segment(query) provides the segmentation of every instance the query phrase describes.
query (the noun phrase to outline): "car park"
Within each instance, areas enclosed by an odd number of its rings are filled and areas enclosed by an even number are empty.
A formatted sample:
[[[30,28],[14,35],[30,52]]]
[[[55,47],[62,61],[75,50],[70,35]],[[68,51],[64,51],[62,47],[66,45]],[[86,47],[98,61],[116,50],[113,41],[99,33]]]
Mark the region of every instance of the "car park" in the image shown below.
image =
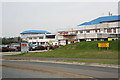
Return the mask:
[[[51,49],[55,49],[59,47],[58,45],[45,44],[39,45],[29,44],[29,49],[30,51],[37,50],[46,50]]]

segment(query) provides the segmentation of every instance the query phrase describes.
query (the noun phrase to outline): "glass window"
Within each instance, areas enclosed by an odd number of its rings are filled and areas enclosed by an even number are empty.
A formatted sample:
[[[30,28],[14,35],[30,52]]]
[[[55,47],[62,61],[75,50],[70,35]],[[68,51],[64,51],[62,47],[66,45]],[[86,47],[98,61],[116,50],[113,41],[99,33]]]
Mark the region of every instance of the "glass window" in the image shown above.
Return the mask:
[[[34,39],[37,39],[37,37],[34,37]]]
[[[111,33],[111,29],[110,28],[106,30],[108,31],[106,32]]]
[[[39,39],[43,39],[43,37],[39,37]]]
[[[86,33],[90,33],[90,30],[87,30]]]
[[[94,31],[97,32],[97,30]]]
[[[28,38],[31,40],[33,38]]]
[[[115,29],[114,27],[113,32],[116,33],[116,28]]]
[[[83,33],[83,31],[80,31],[80,33]]]

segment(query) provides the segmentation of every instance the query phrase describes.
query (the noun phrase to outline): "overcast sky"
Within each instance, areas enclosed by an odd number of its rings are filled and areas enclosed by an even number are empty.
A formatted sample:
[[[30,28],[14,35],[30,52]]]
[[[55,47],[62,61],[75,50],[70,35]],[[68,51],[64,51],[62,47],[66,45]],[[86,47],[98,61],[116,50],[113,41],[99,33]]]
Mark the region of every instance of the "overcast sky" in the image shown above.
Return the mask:
[[[52,33],[56,33],[56,29],[62,28],[73,27],[74,27],[84,22],[89,21],[96,18],[101,16],[108,15],[109,10],[114,15],[118,14],[118,3],[116,2],[4,2],[2,5],[2,36],[4,37],[8,37],[19,36],[20,34],[20,32],[22,32],[26,30],[46,30]]]

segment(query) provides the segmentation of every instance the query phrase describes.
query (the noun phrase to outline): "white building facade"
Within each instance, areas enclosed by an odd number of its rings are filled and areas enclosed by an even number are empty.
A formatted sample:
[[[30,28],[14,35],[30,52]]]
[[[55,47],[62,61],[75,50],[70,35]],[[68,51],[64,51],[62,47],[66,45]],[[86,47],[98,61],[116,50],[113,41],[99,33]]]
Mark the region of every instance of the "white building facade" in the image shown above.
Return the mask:
[[[21,38],[29,43],[31,43],[35,45],[45,45],[51,43],[49,42],[53,42],[56,43],[52,45],[58,45],[58,42],[57,42],[55,34],[51,34],[50,32],[38,30],[27,30],[29,31],[25,31],[21,33]]]
[[[57,39],[60,45],[64,45],[77,42],[84,41],[93,41],[102,40],[100,41],[108,40],[108,38],[111,38],[113,40],[117,40],[120,36],[120,22],[119,18],[116,18],[119,16],[108,16],[106,17],[101,17],[97,19],[90,22],[84,23],[80,25],[77,27],[70,28],[58,29]]]

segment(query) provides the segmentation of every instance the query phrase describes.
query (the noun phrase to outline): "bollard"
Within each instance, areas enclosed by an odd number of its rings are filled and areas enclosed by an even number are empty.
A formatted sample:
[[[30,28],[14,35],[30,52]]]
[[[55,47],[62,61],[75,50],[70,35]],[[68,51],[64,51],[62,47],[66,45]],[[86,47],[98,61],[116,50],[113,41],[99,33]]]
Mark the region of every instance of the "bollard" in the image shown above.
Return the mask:
[[[21,50],[21,54],[22,56],[22,52]]]
[[[47,47],[48,52],[49,51],[49,47]]]

